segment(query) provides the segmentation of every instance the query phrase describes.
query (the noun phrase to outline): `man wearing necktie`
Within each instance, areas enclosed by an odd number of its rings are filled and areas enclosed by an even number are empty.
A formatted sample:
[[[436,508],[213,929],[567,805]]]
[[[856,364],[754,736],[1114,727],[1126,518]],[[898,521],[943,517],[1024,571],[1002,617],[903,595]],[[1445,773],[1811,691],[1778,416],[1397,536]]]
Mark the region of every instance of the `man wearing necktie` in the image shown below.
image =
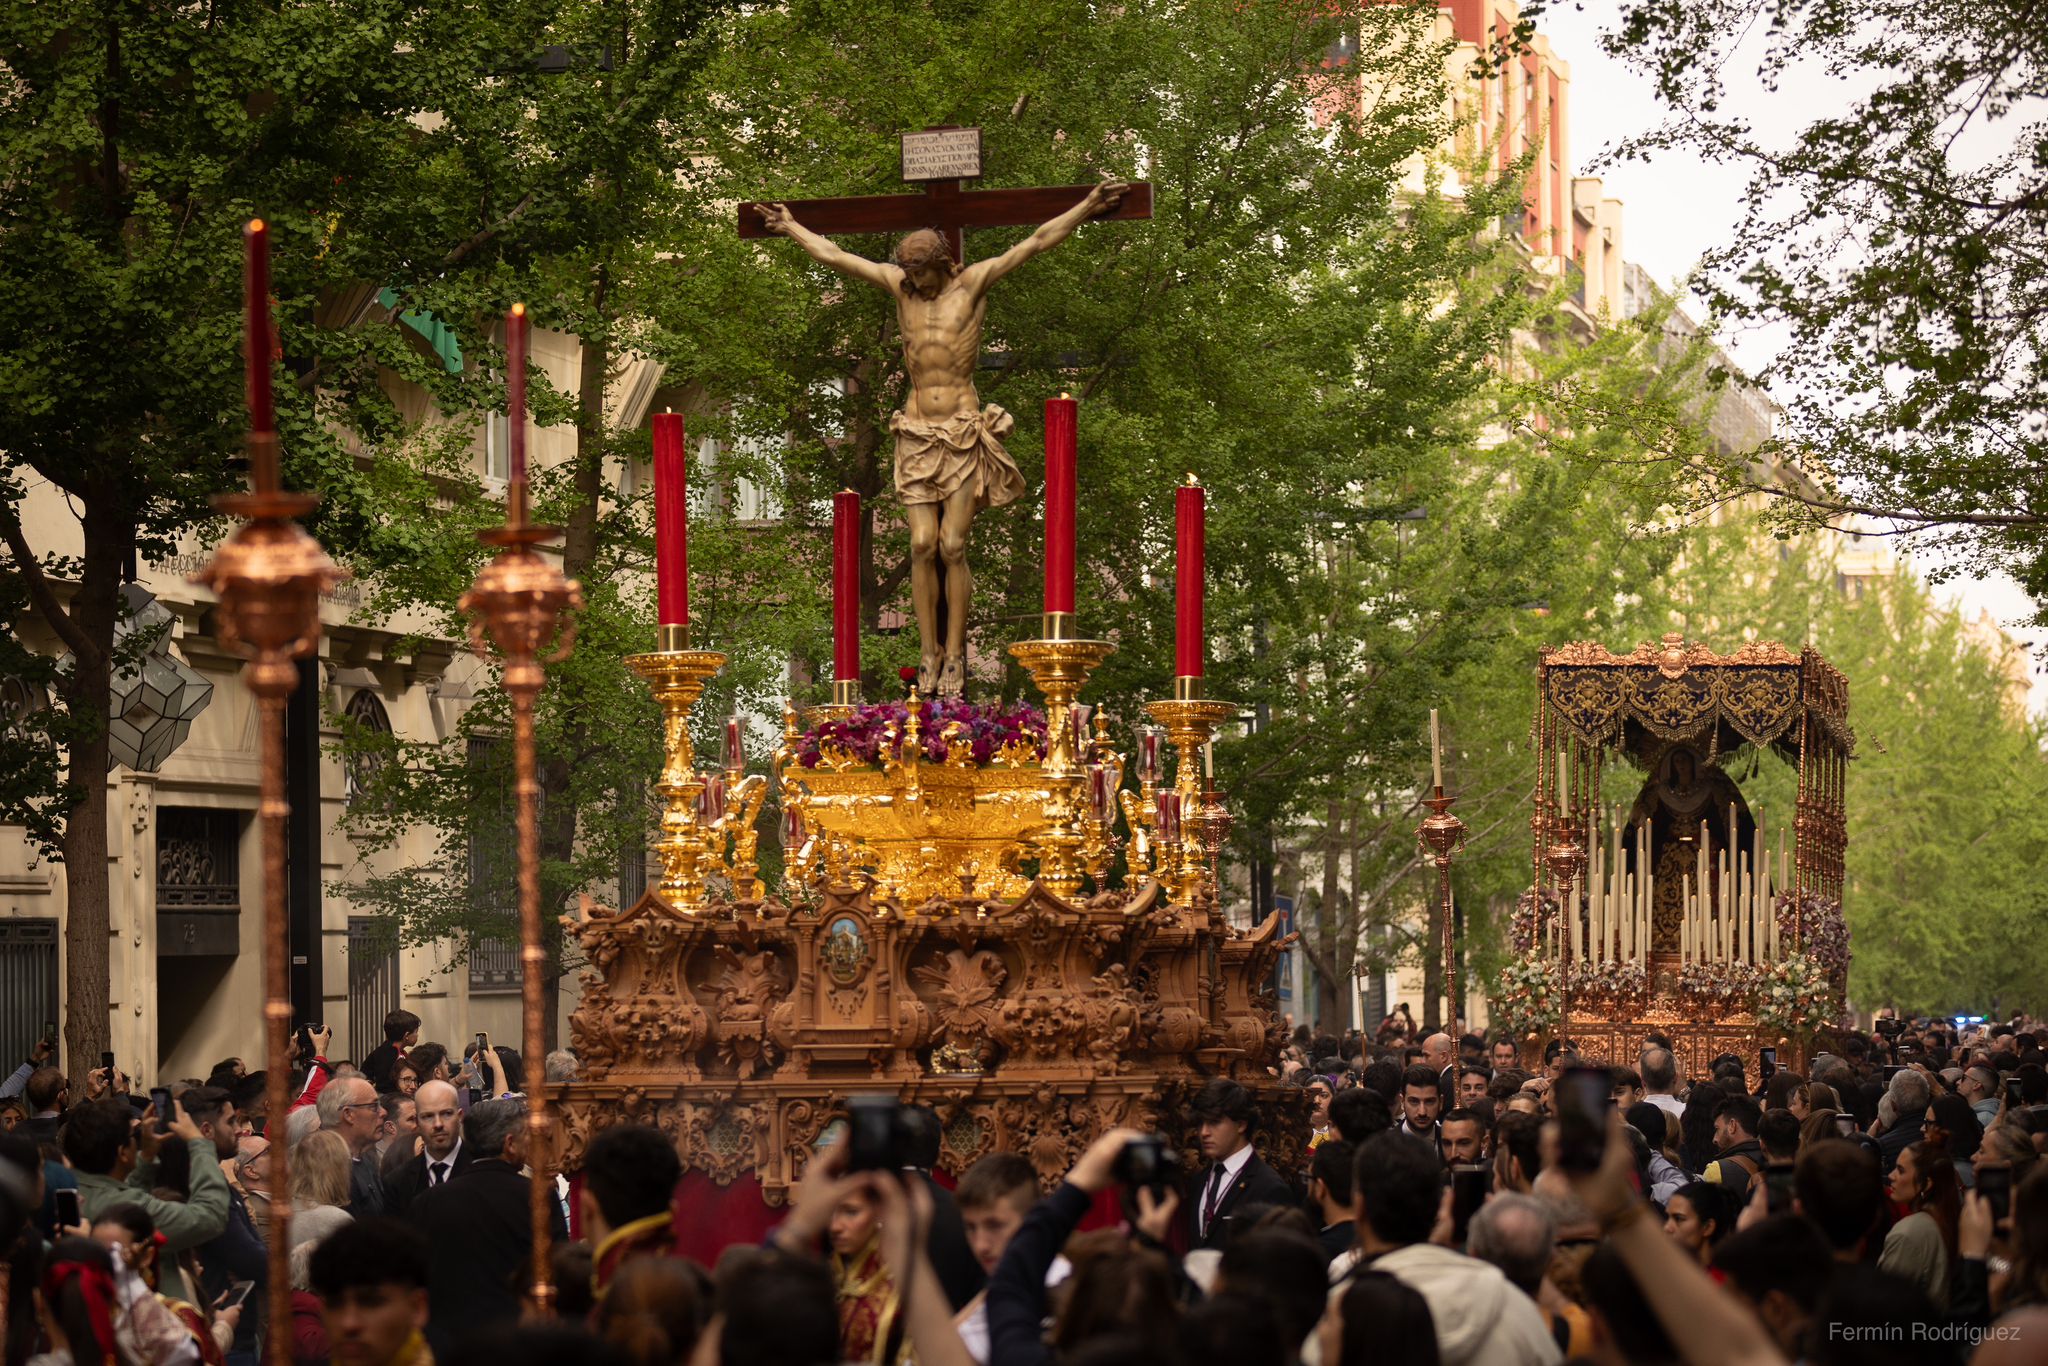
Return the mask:
[[[402,1216],[425,1190],[434,1189],[463,1174],[473,1155],[463,1142],[463,1116],[454,1086],[442,1080],[424,1083],[415,1095],[416,1111],[423,1151],[398,1167],[385,1186],[390,1213]]]
[[[1253,1151],[1252,1140],[1260,1117],[1250,1092],[1238,1083],[1218,1078],[1205,1085],[1193,1105],[1202,1151],[1209,1164],[1198,1174],[1193,1189],[1197,1197],[1189,1204],[1190,1246],[1197,1248],[1220,1247],[1227,1219],[1235,1211],[1257,1205],[1294,1205],[1298,1198],[1288,1184]]]

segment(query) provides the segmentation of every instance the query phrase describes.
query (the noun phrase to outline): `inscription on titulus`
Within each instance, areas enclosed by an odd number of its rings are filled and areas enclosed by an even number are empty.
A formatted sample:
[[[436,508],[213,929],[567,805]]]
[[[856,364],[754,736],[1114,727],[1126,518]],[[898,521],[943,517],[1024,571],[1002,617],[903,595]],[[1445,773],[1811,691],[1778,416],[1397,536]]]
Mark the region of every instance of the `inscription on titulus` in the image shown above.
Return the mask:
[[[906,182],[916,182],[979,177],[982,173],[982,149],[981,128],[975,127],[905,132],[901,134],[901,155],[902,177]]]

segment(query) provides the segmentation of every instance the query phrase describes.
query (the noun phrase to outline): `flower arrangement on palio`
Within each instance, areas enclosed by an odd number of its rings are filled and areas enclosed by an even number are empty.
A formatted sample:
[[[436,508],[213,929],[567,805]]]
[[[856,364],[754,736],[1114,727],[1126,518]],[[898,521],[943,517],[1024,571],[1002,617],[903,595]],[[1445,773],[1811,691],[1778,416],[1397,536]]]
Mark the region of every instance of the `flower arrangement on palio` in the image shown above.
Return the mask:
[[[1043,711],[1028,704],[969,703],[958,699],[932,698],[916,702],[920,757],[938,763],[948,758],[949,739],[965,741],[973,762],[979,765],[1001,758],[1043,758],[1046,750],[1046,725]],[[796,757],[800,766],[812,770],[827,761],[826,750],[840,752],[863,764],[880,764],[886,757],[900,757],[913,705],[903,700],[862,705],[845,718],[824,721],[807,731],[799,740]]]

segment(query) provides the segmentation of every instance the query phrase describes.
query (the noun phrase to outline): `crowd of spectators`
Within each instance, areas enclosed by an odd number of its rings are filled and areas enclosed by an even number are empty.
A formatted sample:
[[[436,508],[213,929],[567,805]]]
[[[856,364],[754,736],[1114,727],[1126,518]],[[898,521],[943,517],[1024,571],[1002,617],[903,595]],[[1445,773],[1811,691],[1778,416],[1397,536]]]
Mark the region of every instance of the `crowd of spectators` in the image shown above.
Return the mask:
[[[1620,1058],[1416,1028],[1403,1009],[1368,1037],[1294,1029],[1269,1078],[1208,1081],[1166,1122],[1178,1138],[1119,1128],[1096,1139],[1049,1191],[1025,1154],[989,1153],[953,1178],[939,1170],[941,1123],[931,1109],[887,1104],[879,1151],[861,1122],[829,1128],[766,1242],[732,1245],[708,1268],[677,1254],[679,1223],[694,1218],[675,1144],[657,1128],[621,1123],[592,1137],[576,1180],[555,1183],[552,1304],[532,1304],[527,1112],[516,1054],[420,1042],[418,1018],[394,1011],[384,1045],[357,1064],[329,1060],[327,1035],[305,1034],[285,1116],[265,1114],[266,1079],[235,1060],[145,1099],[116,1068],[91,1069],[76,1089],[42,1046],[0,1089],[0,1227],[8,1237],[6,1364],[255,1363],[285,1341],[298,1363],[542,1362],[798,1366],[845,1361],[950,1366],[1540,1366],[1569,1362],[1709,1365],[2048,1361],[2048,1026],[1881,1019],[1873,1032],[1825,1035],[1801,1071],[1731,1054],[1689,1070],[1671,1038],[1650,1034]],[[273,1143],[289,1148],[291,1322],[266,1322]],[[573,1077],[572,1055],[548,1058],[549,1079]]]

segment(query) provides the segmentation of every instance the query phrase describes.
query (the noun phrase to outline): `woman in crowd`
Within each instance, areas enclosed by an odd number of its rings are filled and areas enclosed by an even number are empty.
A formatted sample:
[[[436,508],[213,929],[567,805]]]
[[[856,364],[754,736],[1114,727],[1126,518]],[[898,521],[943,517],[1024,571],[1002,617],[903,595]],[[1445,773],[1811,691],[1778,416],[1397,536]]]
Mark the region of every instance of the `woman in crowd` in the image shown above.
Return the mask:
[[[146,1210],[132,1203],[109,1207],[92,1225],[92,1238],[108,1249],[114,1262],[118,1308],[115,1314],[116,1340],[137,1360],[161,1366],[179,1366],[194,1359],[212,1366],[222,1363],[233,1340],[241,1308],[231,1308],[216,1317],[197,1305],[162,1295],[158,1290],[158,1275],[163,1252],[154,1220]],[[196,1285],[199,1281],[196,1266],[185,1265],[185,1284]]]
[[[894,1323],[897,1304],[894,1285],[881,1257],[879,1212],[875,1201],[864,1191],[849,1192],[833,1210],[827,1231],[831,1250],[830,1267],[836,1284],[844,1360],[851,1362],[881,1361]]]
[[[1382,1361],[1400,1361],[1405,1366],[1438,1366],[1440,1355],[1435,1325],[1428,1304],[1421,1294],[1389,1274],[1370,1271],[1355,1272],[1341,1292],[1332,1295],[1316,1331],[1322,1366],[1369,1366]]]
[[[73,1236],[59,1239],[46,1260],[41,1286],[40,1309],[42,1328],[51,1349],[28,1359],[28,1366],[148,1366],[119,1341],[116,1330],[117,1297],[115,1267],[107,1248],[88,1238]]]
[[[1711,1265],[1713,1248],[1735,1230],[1739,1212],[1729,1191],[1718,1183],[1693,1181],[1677,1190],[1666,1203],[1664,1227],[1666,1233],[1703,1266]]]
[[[1893,1170],[1888,1191],[1893,1201],[1910,1211],[1886,1235],[1878,1268],[1919,1284],[1938,1309],[1947,1309],[1952,1261],[1955,1255],[1960,1207],[1959,1182],[1942,1137],[1938,1134],[1902,1149]]]
[[[1965,1190],[1972,1187],[1974,1179],[1972,1163],[1982,1141],[1982,1127],[1969,1101],[1960,1095],[1952,1092],[1934,1096],[1927,1112],[1924,1132],[1931,1135],[1938,1129],[1945,1137],[1947,1150],[1960,1185]]]
[[[333,1131],[318,1131],[305,1138],[292,1150],[289,1175],[292,1207],[291,1235],[295,1250],[321,1241],[352,1218],[346,1209],[350,1196],[351,1159],[346,1141]]]
[[[402,1058],[396,1064],[393,1070],[394,1090],[402,1096],[413,1097],[421,1080],[419,1068],[410,1058]]]
[[[1680,1121],[1679,1147],[1684,1160],[1681,1164],[1687,1171],[1700,1172],[1714,1159],[1716,1146],[1714,1132],[1714,1109],[1726,1095],[1714,1082],[1702,1080],[1694,1083],[1687,1098],[1685,1110]]]
[[[2048,1306],[2048,1174],[2036,1173],[2016,1183],[2010,1198],[2012,1259],[2008,1273],[1994,1289],[2001,1310],[2032,1306]]]

